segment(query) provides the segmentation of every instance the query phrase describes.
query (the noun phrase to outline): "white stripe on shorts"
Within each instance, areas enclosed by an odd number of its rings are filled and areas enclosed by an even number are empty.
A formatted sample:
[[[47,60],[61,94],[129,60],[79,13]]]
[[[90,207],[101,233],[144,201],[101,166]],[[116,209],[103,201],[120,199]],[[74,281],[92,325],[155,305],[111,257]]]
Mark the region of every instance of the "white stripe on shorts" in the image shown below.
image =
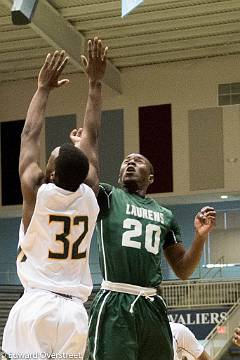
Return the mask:
[[[109,292],[104,299],[101,305],[98,315],[95,334],[94,340],[94,344],[93,359],[96,360],[97,343],[98,333],[99,326],[101,314],[103,309],[103,307],[105,304],[106,300],[111,293],[112,292]]]

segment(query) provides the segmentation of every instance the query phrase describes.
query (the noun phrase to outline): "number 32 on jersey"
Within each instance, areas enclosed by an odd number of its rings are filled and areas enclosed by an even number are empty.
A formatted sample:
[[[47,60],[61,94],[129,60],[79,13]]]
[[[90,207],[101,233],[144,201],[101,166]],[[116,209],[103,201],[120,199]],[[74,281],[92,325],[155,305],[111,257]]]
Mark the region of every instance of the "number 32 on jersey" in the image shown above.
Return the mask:
[[[140,249],[142,246],[140,240],[134,240],[134,238],[141,237],[143,233],[143,225],[138,219],[126,218],[123,223],[123,229],[131,229],[124,232],[122,238],[122,245],[125,246]],[[146,225],[145,234],[145,249],[149,252],[154,254],[158,254],[160,246],[160,241],[161,229],[159,225],[149,223]]]
[[[79,247],[84,238],[88,231],[88,216],[75,216],[72,220],[69,216],[55,215],[49,215],[49,225],[53,222],[57,222],[62,223],[63,228],[63,232],[59,234],[56,234],[55,241],[59,242],[59,245],[61,245],[61,252],[53,252],[49,250],[48,258],[53,259],[66,259],[70,256],[71,259],[80,259],[86,257],[86,251],[82,252],[79,252]],[[70,247],[70,243],[68,237],[71,231],[71,226],[77,226],[81,223],[83,223],[83,231],[79,237],[73,242],[72,247]]]

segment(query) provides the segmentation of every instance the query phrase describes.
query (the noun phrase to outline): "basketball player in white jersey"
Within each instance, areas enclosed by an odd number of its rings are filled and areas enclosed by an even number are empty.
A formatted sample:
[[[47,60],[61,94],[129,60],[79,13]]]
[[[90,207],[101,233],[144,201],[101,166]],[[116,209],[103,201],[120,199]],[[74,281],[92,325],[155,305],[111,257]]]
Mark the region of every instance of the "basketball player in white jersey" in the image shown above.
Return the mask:
[[[2,349],[12,358],[35,358],[66,356],[82,358],[85,350],[88,320],[83,304],[87,299],[92,289],[92,283],[89,267],[89,247],[99,209],[95,196],[98,186],[97,135],[100,126],[101,106],[101,83],[106,67],[106,48],[102,46],[101,40],[95,39],[88,42],[88,60],[83,56],[83,65],[89,81],[89,91],[83,127],[81,133],[80,149],[71,144],[65,144],[54,150],[49,160],[46,171],[46,179],[39,166],[40,144],[40,133],[43,125],[45,109],[50,91],[67,83],[68,79],[58,80],[68,61],[63,51],[48,55],[38,77],[38,88],[31,102],[22,134],[19,167],[19,172],[23,197],[23,213],[20,231],[17,264],[18,275],[25,289],[24,294],[12,308],[4,332]],[[83,152],[87,151],[88,159]],[[78,131],[74,130],[72,136]]]
[[[211,360],[211,359],[203,347],[196,338],[194,334],[185,326],[179,323],[170,322],[171,331],[172,331],[173,340],[174,360]]]

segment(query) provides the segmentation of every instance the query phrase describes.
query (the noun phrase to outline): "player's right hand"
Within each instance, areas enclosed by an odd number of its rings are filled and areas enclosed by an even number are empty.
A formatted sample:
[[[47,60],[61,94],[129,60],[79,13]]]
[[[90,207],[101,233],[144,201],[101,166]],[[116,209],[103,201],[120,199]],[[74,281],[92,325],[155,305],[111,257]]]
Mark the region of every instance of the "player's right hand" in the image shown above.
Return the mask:
[[[59,78],[67,64],[69,59],[68,57],[65,57],[65,53],[64,51],[58,52],[60,51],[55,51],[53,55],[49,53],[46,57],[44,64],[41,69],[38,78],[38,88],[41,89],[51,90],[58,87],[70,82],[66,79],[59,80]]]

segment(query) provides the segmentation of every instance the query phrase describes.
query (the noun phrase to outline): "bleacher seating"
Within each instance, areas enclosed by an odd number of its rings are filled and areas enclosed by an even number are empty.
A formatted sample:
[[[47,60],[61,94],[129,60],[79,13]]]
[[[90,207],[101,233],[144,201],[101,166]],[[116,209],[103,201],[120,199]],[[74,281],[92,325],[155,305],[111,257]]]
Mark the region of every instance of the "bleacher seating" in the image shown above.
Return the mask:
[[[23,292],[23,287],[19,285],[0,285],[0,343],[1,345],[2,341],[3,330],[8,317],[9,312],[12,307],[15,303],[21,296]]]

